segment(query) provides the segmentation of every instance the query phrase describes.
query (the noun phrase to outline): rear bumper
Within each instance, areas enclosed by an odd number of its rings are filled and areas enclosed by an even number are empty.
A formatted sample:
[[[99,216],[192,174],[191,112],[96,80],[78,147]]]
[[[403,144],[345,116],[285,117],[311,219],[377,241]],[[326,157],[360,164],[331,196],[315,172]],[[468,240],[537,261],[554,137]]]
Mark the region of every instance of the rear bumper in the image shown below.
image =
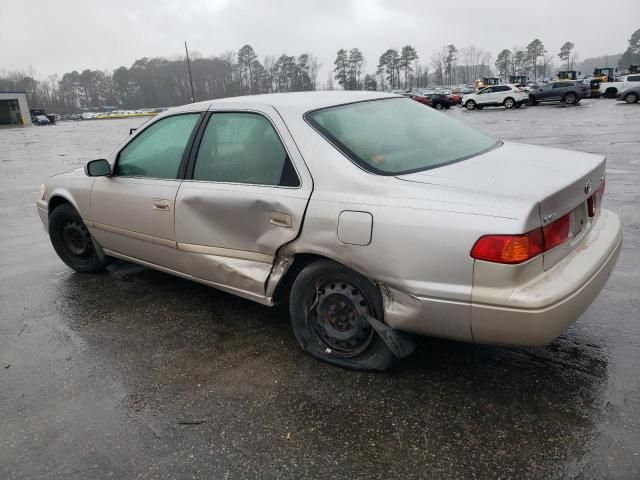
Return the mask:
[[[604,286],[615,266],[622,246],[622,225],[616,213],[603,210],[584,240],[566,257],[556,265],[540,274],[534,261],[528,266],[512,277],[503,275],[503,280],[511,278],[513,285],[485,286],[494,282],[496,278],[488,278],[494,267],[481,265],[475,269],[471,309],[471,325],[473,340],[477,343],[534,346],[544,345],[563,333],[573,324],[595,299]],[[535,273],[528,280],[526,268]]]

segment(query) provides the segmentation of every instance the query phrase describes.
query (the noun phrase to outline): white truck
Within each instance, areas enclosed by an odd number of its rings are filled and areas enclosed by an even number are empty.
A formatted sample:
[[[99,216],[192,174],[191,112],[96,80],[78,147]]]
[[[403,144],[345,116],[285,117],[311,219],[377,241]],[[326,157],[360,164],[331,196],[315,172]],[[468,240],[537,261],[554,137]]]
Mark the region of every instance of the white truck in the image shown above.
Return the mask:
[[[640,74],[630,74],[625,76],[621,77],[619,81],[601,83],[599,87],[600,93],[602,95],[606,98],[615,98],[620,93],[632,87],[640,85]]]

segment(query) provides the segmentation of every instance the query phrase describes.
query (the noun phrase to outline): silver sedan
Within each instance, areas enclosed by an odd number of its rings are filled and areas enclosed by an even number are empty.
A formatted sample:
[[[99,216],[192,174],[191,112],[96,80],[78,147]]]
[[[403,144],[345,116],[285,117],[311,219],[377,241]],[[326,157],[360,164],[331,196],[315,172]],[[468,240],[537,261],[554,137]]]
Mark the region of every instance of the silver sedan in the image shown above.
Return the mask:
[[[605,182],[605,158],[597,155],[504,142],[486,136],[412,100],[390,94],[355,92],[309,92],[219,99],[166,110],[131,135],[109,158],[90,161],[84,169],[53,176],[43,185],[37,202],[38,211],[58,256],[73,270],[90,273],[101,271],[116,257],[218,288],[265,305],[288,302],[295,337],[305,351],[322,360],[354,369],[384,369],[413,350],[413,333],[470,342],[511,345],[544,345],[565,331],[595,299],[615,265],[622,244],[622,226],[617,214],[601,208]]]

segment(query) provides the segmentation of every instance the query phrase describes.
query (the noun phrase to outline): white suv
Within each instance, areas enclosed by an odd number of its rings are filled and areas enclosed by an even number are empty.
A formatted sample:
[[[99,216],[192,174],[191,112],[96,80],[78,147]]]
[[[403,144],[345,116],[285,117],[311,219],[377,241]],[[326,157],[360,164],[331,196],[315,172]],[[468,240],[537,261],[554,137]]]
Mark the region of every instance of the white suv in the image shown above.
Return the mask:
[[[462,103],[467,109],[472,110],[476,108],[480,109],[486,106],[503,106],[508,109],[514,108],[518,108],[528,100],[528,96],[526,92],[514,84],[503,84],[484,88],[474,93],[463,96]]]

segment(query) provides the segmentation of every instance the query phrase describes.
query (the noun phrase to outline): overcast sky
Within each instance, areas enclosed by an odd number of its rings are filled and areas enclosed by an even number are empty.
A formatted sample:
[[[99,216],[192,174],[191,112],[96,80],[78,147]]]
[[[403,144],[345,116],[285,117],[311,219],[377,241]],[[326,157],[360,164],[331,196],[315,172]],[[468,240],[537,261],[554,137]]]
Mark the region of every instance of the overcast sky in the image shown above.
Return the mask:
[[[524,46],[535,37],[539,37],[549,52],[556,53],[565,41],[572,40],[581,59],[596,56],[623,52],[633,31],[640,28],[640,0],[573,1],[543,0],[522,1],[508,0],[441,1],[397,0],[69,0],[46,1],[24,0],[0,0],[0,70],[26,70],[31,66],[39,77],[87,68],[111,70],[121,65],[130,66],[136,58],[182,54],[185,39],[191,49],[207,56],[238,49],[247,43],[253,46],[260,59],[267,55],[314,53],[324,65],[321,79],[323,83],[339,48],[359,47],[366,57],[365,71],[375,70],[379,56],[384,50],[410,44],[416,47],[422,63],[428,63],[432,54],[444,44],[453,43],[460,49],[471,44],[489,51],[495,56],[503,47]]]

